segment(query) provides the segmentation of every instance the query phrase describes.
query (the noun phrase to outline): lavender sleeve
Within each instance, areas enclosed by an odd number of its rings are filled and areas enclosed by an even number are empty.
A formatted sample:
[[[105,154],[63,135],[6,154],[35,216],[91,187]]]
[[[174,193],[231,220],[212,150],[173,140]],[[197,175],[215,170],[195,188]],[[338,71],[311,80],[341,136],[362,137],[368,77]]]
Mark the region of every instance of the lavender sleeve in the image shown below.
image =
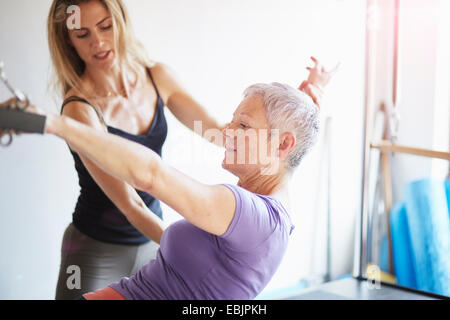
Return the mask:
[[[220,237],[229,248],[238,251],[248,251],[256,248],[272,235],[280,224],[280,219],[279,212],[263,197],[237,186],[225,184],[234,194],[236,202],[236,207],[233,219],[225,233]]]

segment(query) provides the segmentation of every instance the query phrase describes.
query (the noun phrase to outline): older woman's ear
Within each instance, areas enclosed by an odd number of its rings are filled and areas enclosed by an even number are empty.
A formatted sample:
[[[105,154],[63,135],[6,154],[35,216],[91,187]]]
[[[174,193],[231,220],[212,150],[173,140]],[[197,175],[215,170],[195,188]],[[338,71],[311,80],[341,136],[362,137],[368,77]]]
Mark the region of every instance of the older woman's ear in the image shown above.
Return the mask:
[[[278,152],[278,156],[281,158],[286,158],[289,153],[294,147],[296,143],[296,138],[294,133],[292,132],[285,132],[280,136]]]

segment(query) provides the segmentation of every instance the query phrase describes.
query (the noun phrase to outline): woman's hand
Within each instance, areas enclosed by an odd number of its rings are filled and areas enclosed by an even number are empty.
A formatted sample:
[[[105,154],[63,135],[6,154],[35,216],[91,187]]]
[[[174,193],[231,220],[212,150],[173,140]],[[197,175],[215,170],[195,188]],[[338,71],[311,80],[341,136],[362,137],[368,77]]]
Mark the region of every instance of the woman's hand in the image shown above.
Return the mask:
[[[61,117],[36,106],[30,103],[26,109],[22,112],[32,113],[41,115],[46,116],[45,133],[55,133],[56,126],[57,122]],[[0,103],[0,108],[8,108],[17,109],[17,105],[20,103],[15,97]],[[6,131],[0,128],[0,140],[4,136],[8,134]],[[10,133],[18,135],[22,134],[24,132],[17,132],[14,130],[9,130]]]
[[[327,72],[325,69],[317,59],[313,57],[311,58],[315,64],[314,67],[306,67],[310,72],[309,76],[307,80],[303,81],[299,88],[299,90],[303,91],[308,94],[319,107],[323,96],[323,90],[330,80],[338,70],[340,63],[333,69]]]
[[[4,141],[1,139],[4,139],[5,136],[10,135],[10,139],[7,145],[9,145],[10,142],[11,144],[11,139],[12,139],[11,135],[20,135],[21,133],[22,132],[17,132],[14,130],[9,130],[0,128],[0,141]],[[0,108],[9,108],[13,109],[17,108],[17,104],[18,102],[16,98],[12,98],[8,100],[3,102],[0,102]]]
[[[334,69],[329,71],[326,71],[324,67],[322,65],[315,57],[311,57],[311,58],[315,64],[314,67],[307,67],[307,70],[311,71],[310,72],[310,74],[307,80],[307,82],[321,88],[324,88],[337,71],[340,65],[340,63],[338,63]]]

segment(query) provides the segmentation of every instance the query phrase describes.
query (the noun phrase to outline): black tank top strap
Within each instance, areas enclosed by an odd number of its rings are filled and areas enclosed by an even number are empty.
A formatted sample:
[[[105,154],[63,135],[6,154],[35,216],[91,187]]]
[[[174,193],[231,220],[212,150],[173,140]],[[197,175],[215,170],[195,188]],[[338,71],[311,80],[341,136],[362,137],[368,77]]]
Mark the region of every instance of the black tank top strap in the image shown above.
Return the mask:
[[[138,230],[126,219],[125,215],[108,197],[90,174],[88,170],[84,165],[79,155],[75,151],[70,150],[73,157],[76,171],[78,176],[80,191],[76,206],[73,215],[73,224],[80,232],[92,238],[103,242],[124,245],[140,245],[150,240]],[[168,130],[167,123],[162,107],[162,101],[158,91],[153,80],[150,70],[140,70],[148,73],[152,81],[158,96],[157,110],[155,112],[154,119],[150,129],[147,134],[141,135],[134,135],[111,126],[107,127],[109,133],[139,144],[152,150],[160,156],[162,155],[162,148],[166,139]],[[145,205],[154,213],[162,218],[163,214],[159,200],[155,198],[150,194],[137,190],[136,191]],[[72,96],[64,101],[62,109],[69,103],[73,101],[77,101],[91,105],[100,117],[102,116],[97,111],[102,109],[95,108],[96,104],[92,104],[87,100],[80,97]],[[148,77],[145,73],[146,85],[144,86],[150,90],[147,86]]]
[[[66,99],[65,99],[62,105],[60,114],[61,112],[61,115],[63,111],[65,106],[70,103],[75,101],[80,102],[87,104],[93,108],[100,120],[106,127],[107,125],[100,111],[92,104],[87,100],[83,98],[76,96],[72,96]]]
[[[147,67],[146,70],[147,68],[147,72],[150,77],[150,78],[155,89],[158,97],[159,98],[161,97],[158,89],[152,75],[151,70],[151,69]]]

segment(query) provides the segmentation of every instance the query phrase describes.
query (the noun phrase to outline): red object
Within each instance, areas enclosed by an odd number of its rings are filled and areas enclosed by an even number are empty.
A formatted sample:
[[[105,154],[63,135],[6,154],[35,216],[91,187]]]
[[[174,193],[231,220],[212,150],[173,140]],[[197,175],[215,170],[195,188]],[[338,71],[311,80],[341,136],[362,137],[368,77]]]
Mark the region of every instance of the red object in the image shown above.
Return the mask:
[[[105,287],[107,288],[97,290],[93,292],[84,294],[83,297],[87,300],[126,300],[120,293],[110,287]]]

